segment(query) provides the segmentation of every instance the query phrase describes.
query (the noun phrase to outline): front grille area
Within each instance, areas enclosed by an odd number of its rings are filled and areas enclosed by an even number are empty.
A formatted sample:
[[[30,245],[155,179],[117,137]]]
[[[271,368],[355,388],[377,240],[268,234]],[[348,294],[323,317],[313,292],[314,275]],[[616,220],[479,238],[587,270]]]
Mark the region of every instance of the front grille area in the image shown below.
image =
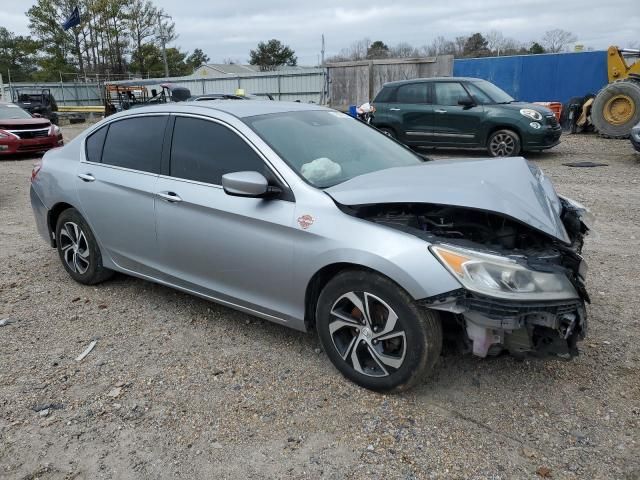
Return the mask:
[[[470,310],[483,314],[487,317],[499,319],[504,318],[516,318],[524,315],[536,313],[546,313],[558,316],[576,312],[582,303],[579,300],[567,301],[524,302],[505,300],[475,296],[469,296],[460,300],[459,304],[463,305]]]
[[[24,139],[28,139],[48,137],[49,133],[49,128],[43,128],[45,129],[31,130],[20,130],[8,131],[18,136],[19,138]]]
[[[52,148],[52,146],[48,144],[35,144],[33,145],[22,145],[18,146],[17,150],[20,151],[43,151]]]
[[[555,115],[545,115],[546,123],[548,125],[552,127],[556,127],[560,124],[559,123]]]

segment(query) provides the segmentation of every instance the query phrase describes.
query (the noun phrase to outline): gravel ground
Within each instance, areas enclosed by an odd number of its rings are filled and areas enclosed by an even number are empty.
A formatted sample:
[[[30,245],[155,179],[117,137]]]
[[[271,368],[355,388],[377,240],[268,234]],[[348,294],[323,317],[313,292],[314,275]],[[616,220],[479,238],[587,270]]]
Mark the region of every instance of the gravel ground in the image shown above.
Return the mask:
[[[0,478],[36,479],[245,478],[602,478],[640,478],[640,336],[637,252],[640,248],[640,161],[627,141],[604,140],[593,136],[566,136],[561,145],[549,152],[530,156],[555,182],[559,191],[584,203],[598,215],[597,233],[588,238],[584,252],[590,265],[590,333],[575,360],[516,360],[506,356],[487,360],[453,354],[442,357],[433,376],[405,395],[380,395],[359,388],[342,378],[331,366],[314,335],[296,332],[158,285],[120,275],[102,285],[90,288],[72,282],[60,265],[55,251],[47,247],[36,233],[28,198],[28,178],[34,159],[0,160],[0,317],[14,322],[0,328]],[[605,161],[607,168],[567,168],[561,163],[580,160]],[[433,158],[483,154],[470,152],[429,152]],[[97,344],[82,362],[74,360],[94,340]],[[64,127],[67,139],[82,129]]]

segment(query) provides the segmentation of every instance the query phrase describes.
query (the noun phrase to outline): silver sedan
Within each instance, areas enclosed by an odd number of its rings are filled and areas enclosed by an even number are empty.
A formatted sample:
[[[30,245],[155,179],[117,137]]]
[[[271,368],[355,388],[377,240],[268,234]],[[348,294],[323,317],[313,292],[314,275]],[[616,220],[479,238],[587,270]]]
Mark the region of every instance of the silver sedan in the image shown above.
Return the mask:
[[[481,357],[503,353],[573,356],[586,331],[584,276],[587,268],[580,254],[591,216],[579,203],[559,196],[542,172],[522,158],[482,159],[429,162],[371,127],[337,111],[300,103],[218,101],[170,104],[132,110],[108,117],[59,149],[48,152],[32,173],[31,200],[39,232],[58,251],[63,267],[75,281],[92,286],[119,272],[166,285],[299,330],[315,330],[331,362],[347,377],[362,386],[379,391],[396,391],[409,388],[435,367],[445,337],[449,337],[465,350]]]

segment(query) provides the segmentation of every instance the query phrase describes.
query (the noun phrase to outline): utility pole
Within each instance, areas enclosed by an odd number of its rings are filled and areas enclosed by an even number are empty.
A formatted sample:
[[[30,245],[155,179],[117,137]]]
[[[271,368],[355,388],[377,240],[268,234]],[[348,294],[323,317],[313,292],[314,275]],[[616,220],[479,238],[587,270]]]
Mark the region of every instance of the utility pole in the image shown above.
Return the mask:
[[[167,15],[163,15],[162,13],[158,13],[159,40],[161,40],[163,61],[164,65],[165,77],[169,78],[169,72],[166,53],[166,42],[167,38],[164,30],[164,26],[162,22],[162,18],[172,18]]]

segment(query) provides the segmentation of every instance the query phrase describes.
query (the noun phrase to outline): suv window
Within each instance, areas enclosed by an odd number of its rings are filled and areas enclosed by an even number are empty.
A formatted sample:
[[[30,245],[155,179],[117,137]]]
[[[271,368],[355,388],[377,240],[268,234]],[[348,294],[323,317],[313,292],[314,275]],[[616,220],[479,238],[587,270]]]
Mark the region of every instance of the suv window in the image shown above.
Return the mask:
[[[415,83],[413,84],[406,84],[398,87],[396,95],[396,101],[399,103],[406,103],[410,104],[427,103],[427,97],[428,83]]]
[[[466,86],[472,96],[477,104],[490,104],[494,101],[484,92],[473,83],[468,83]]]
[[[457,82],[440,82],[435,84],[435,103],[438,105],[458,105],[458,101],[461,99],[469,99],[469,95],[461,84]]]
[[[86,152],[86,157],[88,161],[97,163],[101,163],[102,152],[105,139],[109,127],[108,125],[99,129],[95,132],[88,136],[85,142]]]
[[[102,163],[117,166],[148,172],[159,173],[161,159],[162,147],[167,116],[140,116],[142,117],[128,118],[113,122],[109,126],[102,155]]]
[[[185,117],[177,117],[175,123],[172,142],[170,176],[187,179],[216,185],[220,185],[222,176],[227,173],[242,171],[259,171],[269,178],[265,163],[245,141],[233,131],[217,123],[200,119]]]
[[[393,88],[387,87],[383,87],[382,89],[374,99],[374,103],[384,103],[391,102],[392,98]]]

